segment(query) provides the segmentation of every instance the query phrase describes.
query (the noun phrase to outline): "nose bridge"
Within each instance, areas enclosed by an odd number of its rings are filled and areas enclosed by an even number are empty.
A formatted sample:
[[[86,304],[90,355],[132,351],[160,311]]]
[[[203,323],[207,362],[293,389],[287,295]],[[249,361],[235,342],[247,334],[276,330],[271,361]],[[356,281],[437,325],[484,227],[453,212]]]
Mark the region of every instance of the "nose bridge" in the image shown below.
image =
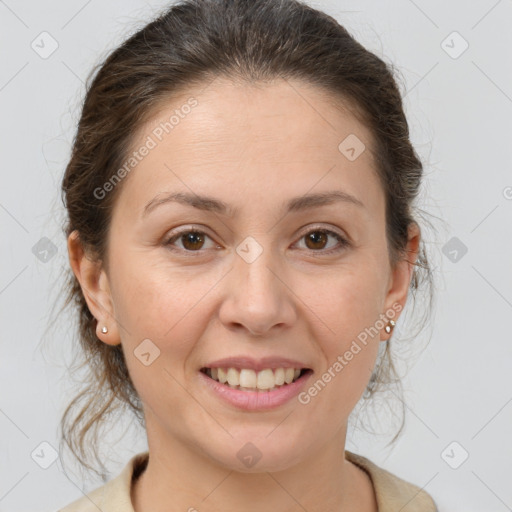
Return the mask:
[[[286,287],[278,277],[283,268],[269,244],[263,243],[250,236],[237,245],[231,277],[230,295],[226,300],[221,310],[222,314],[222,319],[225,323],[240,324],[244,326],[252,333],[262,334],[277,324],[284,324],[292,322],[294,309]]]
[[[251,236],[247,236],[236,248],[235,269],[238,285],[246,300],[257,303],[264,300],[268,303],[276,299],[276,296],[279,292],[274,273],[269,269],[278,266],[277,260],[267,239],[263,242],[263,237],[259,237],[260,242]]]

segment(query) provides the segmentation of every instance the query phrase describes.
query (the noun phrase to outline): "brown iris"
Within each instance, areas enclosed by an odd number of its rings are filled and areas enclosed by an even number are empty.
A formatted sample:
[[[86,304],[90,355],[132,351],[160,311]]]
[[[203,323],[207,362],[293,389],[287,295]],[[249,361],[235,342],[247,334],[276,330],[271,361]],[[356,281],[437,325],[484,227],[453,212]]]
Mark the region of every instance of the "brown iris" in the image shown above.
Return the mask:
[[[328,237],[327,233],[320,231],[314,231],[305,236],[306,240],[306,245],[311,249],[322,249],[325,245],[327,243]],[[310,241],[314,245],[310,247]],[[319,246],[315,244],[321,244]]]
[[[181,236],[184,248],[189,250],[193,250],[200,249],[205,239],[204,235],[199,232],[192,231],[185,234]]]

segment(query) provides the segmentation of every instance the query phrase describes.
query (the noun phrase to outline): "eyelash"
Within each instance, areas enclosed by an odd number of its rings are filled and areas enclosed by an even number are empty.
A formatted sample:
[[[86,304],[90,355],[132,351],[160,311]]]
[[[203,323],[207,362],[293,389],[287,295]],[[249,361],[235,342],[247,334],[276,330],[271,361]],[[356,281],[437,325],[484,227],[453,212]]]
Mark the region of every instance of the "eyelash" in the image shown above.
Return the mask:
[[[318,249],[320,250],[308,249],[313,253],[318,253],[322,255],[327,255],[340,252],[344,249],[350,246],[350,242],[336,232],[334,231],[323,228],[313,228],[302,235],[299,239],[299,242],[301,240],[311,233],[321,233],[334,236],[340,245],[336,248],[332,248],[328,250]],[[182,236],[186,234],[193,233],[203,235],[211,239],[207,233],[198,229],[188,228],[175,233],[164,242],[164,244],[170,251],[185,253],[192,255],[193,257],[200,256],[204,250],[200,249],[195,251],[173,247],[172,244]]]

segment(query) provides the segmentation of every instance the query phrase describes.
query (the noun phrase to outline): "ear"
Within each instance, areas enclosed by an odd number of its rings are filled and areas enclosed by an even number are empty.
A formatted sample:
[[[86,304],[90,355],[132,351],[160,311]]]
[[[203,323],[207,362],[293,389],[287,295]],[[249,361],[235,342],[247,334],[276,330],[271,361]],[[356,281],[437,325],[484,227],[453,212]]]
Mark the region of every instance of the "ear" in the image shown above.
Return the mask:
[[[85,299],[90,311],[97,321],[96,334],[98,338],[105,343],[111,345],[117,345],[121,343],[120,339],[118,326],[115,318],[113,305],[108,278],[106,273],[99,261],[94,261],[88,257],[79,238],[79,233],[75,230],[69,235],[67,243],[69,260],[73,272],[80,284]],[[102,332],[103,327],[108,329],[107,333]]]
[[[408,241],[403,258],[397,262],[391,273],[384,305],[386,311],[394,311],[397,313],[394,318],[389,317],[396,322],[400,312],[404,309],[419,250],[421,235],[420,227],[415,221],[409,226],[408,237]],[[392,335],[384,332],[382,341],[389,339]]]

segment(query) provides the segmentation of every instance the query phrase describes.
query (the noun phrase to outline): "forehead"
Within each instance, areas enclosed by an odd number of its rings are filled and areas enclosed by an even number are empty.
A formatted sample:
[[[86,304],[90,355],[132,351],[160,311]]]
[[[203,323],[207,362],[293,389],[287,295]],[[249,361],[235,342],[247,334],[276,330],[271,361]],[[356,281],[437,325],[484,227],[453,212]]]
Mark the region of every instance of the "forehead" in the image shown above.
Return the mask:
[[[357,120],[353,114],[354,106],[346,100],[316,86],[302,82],[281,79],[268,83],[238,83],[226,78],[219,77],[204,85],[187,89],[167,101],[160,101],[150,118],[139,130],[137,134],[139,141],[146,135],[153,133],[158,142],[170,143],[172,138],[177,144],[185,142],[196,145],[199,150],[213,144],[222,144],[225,148],[237,146],[242,139],[262,146],[266,141],[274,153],[279,152],[280,143],[284,153],[291,148],[298,147],[306,149],[333,144],[335,150],[342,138],[352,133],[371,144],[371,135],[366,126]],[[180,138],[180,133],[187,137]]]
[[[291,80],[280,80],[267,84],[240,84],[224,78],[218,78],[208,84],[188,89],[166,102],[162,102],[149,120],[138,130],[131,151],[150,146],[123,184],[122,202],[130,204],[132,212],[140,214],[149,200],[164,192],[177,191],[216,196],[228,203],[241,207],[248,201],[264,200],[267,205],[273,198],[281,204],[285,196],[293,196],[340,187],[366,204],[378,204],[380,192],[374,166],[372,133],[349,111],[351,106],[318,87]]]

